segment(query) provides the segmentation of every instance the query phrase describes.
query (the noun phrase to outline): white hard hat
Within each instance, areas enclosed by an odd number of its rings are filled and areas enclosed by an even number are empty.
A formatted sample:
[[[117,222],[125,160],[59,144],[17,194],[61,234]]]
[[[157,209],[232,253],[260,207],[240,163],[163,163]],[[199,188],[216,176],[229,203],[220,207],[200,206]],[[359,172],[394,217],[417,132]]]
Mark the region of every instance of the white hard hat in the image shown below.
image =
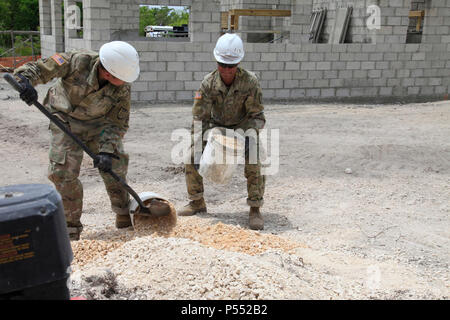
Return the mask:
[[[220,37],[217,41],[214,51],[214,55],[216,60],[221,63],[228,64],[237,64],[242,60],[244,56],[244,52],[243,43],[240,37],[236,34],[226,33]]]
[[[115,77],[123,81],[131,83],[135,81],[138,77],[140,72],[139,61],[139,55],[133,46],[123,41],[114,41],[102,45],[99,52],[100,60],[104,68]]]

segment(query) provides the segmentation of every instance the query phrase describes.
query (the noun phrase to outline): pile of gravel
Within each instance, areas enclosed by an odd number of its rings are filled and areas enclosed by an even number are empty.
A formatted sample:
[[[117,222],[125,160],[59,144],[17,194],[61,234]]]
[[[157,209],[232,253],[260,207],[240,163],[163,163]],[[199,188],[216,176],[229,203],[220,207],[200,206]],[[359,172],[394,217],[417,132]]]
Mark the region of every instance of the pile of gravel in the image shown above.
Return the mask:
[[[310,273],[305,269],[302,258],[295,254],[295,249],[304,245],[270,234],[266,234],[221,223],[212,225],[198,217],[186,217],[179,220],[177,225],[166,228],[159,226],[139,224],[134,232],[118,233],[105,240],[87,239],[72,242],[74,257],[70,287],[72,295],[80,295],[90,299],[311,299],[310,289],[311,275],[308,275],[308,281],[302,280],[302,273]]]
[[[210,248],[188,239],[178,238],[165,238],[148,236],[137,238],[104,255],[100,255],[90,263],[76,269],[72,276],[72,294],[81,295],[90,299],[310,299],[310,284],[302,279],[304,268],[302,258],[279,251],[269,251],[264,254],[251,256],[246,254]]]

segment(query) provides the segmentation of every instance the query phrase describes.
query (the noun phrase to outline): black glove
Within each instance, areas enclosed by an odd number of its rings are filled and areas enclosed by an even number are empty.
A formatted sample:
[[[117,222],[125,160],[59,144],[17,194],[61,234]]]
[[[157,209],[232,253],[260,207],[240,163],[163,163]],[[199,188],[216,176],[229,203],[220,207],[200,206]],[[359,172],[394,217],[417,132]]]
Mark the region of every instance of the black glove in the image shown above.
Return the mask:
[[[119,158],[113,154],[107,153],[99,153],[94,161],[94,168],[98,168],[99,170],[104,172],[108,172],[112,170],[112,158],[117,158],[115,159]]]
[[[27,78],[20,74],[16,74],[20,79],[19,84],[21,85],[22,89],[20,93],[20,98],[29,105],[32,105],[38,98],[38,94]]]

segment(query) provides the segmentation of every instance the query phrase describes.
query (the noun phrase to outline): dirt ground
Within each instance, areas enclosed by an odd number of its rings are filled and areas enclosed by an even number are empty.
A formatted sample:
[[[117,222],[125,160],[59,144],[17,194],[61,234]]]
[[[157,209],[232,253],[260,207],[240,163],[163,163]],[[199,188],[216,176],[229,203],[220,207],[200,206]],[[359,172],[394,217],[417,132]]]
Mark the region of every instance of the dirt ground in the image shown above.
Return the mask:
[[[72,295],[82,295],[89,299],[449,299],[450,195],[450,101],[419,104],[377,105],[321,104],[266,104],[267,128],[280,130],[280,164],[278,173],[267,177],[264,208],[265,229],[260,232],[247,230],[248,208],[246,204],[246,183],[241,165],[228,186],[205,184],[208,213],[192,217],[179,217],[176,231],[164,234],[138,233],[131,228],[117,231],[103,182],[86,154],[80,178],[84,186],[83,234],[80,241],[73,241],[74,258],[70,286]],[[188,202],[182,165],[171,162],[171,151],[176,142],[171,140],[172,131],[191,126],[191,105],[133,105],[129,131],[125,138],[125,147],[130,156],[128,182],[137,192],[150,191],[163,195],[179,208]],[[0,85],[1,185],[41,183],[50,184],[46,177],[49,145],[48,120],[35,108],[26,106],[2,79]],[[40,102],[44,96],[48,85],[39,87]]]

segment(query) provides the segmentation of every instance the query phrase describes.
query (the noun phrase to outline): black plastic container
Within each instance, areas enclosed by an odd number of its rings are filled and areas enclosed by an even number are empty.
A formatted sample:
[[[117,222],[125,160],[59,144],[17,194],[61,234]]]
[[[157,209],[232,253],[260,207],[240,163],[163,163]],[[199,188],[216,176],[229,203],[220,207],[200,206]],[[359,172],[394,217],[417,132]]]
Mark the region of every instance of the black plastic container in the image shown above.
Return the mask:
[[[67,286],[67,280],[69,276],[69,268],[72,261],[73,255],[66,227],[66,223],[60,194],[52,186],[41,184],[8,186],[0,188],[0,299],[69,299],[70,295]]]

